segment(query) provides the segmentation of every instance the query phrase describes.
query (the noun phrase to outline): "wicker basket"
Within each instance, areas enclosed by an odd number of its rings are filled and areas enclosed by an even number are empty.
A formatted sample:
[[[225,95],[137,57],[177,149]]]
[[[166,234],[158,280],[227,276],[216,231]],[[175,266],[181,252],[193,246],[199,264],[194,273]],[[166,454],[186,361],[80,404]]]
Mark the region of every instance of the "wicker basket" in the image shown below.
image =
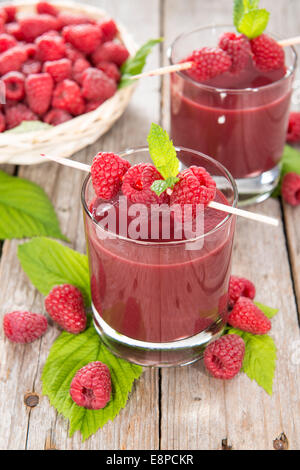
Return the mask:
[[[93,111],[74,118],[71,120],[50,129],[44,129],[32,132],[20,133],[7,133],[0,134],[0,164],[5,163],[21,165],[39,164],[47,160],[39,155],[42,153],[62,157],[69,157],[77,151],[94,142],[101,136],[108,131],[125,110],[129,102],[135,86],[136,85],[132,85],[117,91],[115,95]],[[60,2],[55,5],[64,11],[80,14],[85,14],[96,19],[108,18],[109,16],[104,11],[92,6],[73,2]],[[137,48],[135,43],[132,38],[127,32],[122,25],[118,24],[119,34],[119,38],[127,48],[131,55],[135,53]],[[33,13],[35,9],[36,1],[13,2],[18,8],[18,13],[25,16]]]

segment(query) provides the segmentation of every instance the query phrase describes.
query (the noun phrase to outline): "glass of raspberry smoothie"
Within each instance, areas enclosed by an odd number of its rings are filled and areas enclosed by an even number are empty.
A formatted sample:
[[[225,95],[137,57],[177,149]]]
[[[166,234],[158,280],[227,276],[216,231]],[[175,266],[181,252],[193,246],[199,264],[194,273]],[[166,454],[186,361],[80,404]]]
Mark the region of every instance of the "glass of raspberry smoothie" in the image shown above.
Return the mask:
[[[187,146],[211,156],[224,165],[236,180],[239,193],[239,201],[241,205],[264,200],[271,194],[278,181],[279,171],[279,162],[282,155],[286,137],[293,81],[297,59],[296,53],[293,47],[284,48],[285,64],[275,70],[261,70],[257,68],[251,56],[245,62],[241,70],[228,71],[203,81],[199,80],[188,71],[173,73],[170,78],[171,94],[171,135],[175,145]],[[187,60],[195,49],[205,47],[216,48],[223,34],[234,31],[231,26],[207,26],[179,36],[173,43],[168,52],[170,64],[175,64]],[[196,155],[191,158],[182,159],[182,163],[187,166],[199,164]]]
[[[131,221],[128,207],[123,207],[120,202],[119,194],[108,201],[104,201],[96,195],[90,174],[85,180],[82,191],[82,200],[90,270],[93,315],[95,326],[104,343],[116,355],[135,363],[147,366],[169,366],[189,364],[200,358],[208,342],[216,338],[221,334],[226,321],[228,289],[231,267],[232,248],[235,228],[235,216],[206,207],[203,214],[204,218],[202,234],[195,238],[188,239],[183,236],[179,240],[172,237],[162,239],[160,229],[157,237],[134,238],[121,232],[121,224]],[[176,148],[179,159],[195,161],[210,173],[217,185],[215,200],[234,207],[237,203],[237,188],[234,180],[228,171],[218,162],[196,151]],[[149,161],[149,148],[137,148],[118,155],[132,164]],[[104,213],[109,216],[111,210],[115,212],[118,221],[112,231],[106,230],[100,223]]]

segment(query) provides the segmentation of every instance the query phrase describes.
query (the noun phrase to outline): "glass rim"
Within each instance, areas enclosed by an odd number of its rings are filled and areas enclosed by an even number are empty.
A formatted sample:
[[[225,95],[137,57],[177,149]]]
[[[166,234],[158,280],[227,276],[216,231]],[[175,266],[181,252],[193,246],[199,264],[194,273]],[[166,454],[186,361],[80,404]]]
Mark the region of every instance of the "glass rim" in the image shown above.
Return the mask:
[[[81,192],[81,203],[86,214],[95,225],[104,232],[112,234],[113,238],[129,242],[130,243],[139,244],[145,246],[176,246],[195,242],[212,234],[218,231],[234,217],[234,214],[228,213],[226,217],[215,227],[208,232],[193,239],[161,242],[134,240],[112,232],[105,230],[101,227],[93,216],[88,207],[86,200],[86,190],[91,178],[91,173],[89,173],[84,180]],[[176,151],[184,151],[191,152],[200,156],[214,165],[221,170],[229,181],[232,187],[234,196],[233,201],[230,207],[237,207],[238,199],[238,189],[235,180],[229,171],[220,163],[211,157],[195,150],[179,146],[175,146]],[[138,152],[149,152],[149,148],[144,146],[138,146],[133,148],[129,148],[122,152],[116,152],[122,158]]]
[[[291,69],[281,78],[273,83],[254,88],[245,88],[235,89],[216,87],[210,85],[206,85],[198,82],[188,75],[181,71],[173,72],[180,76],[184,79],[192,83],[196,86],[205,90],[213,92],[224,93],[238,94],[247,93],[255,93],[262,90],[270,89],[281,83],[291,77],[295,72],[297,65],[298,55],[294,46],[287,46],[292,51],[293,55],[293,65]],[[177,36],[170,45],[167,50],[167,56],[170,65],[175,65],[172,58],[172,54],[177,43],[189,35],[201,31],[216,28],[234,28],[233,24],[216,24],[212,23],[190,30],[184,32]],[[277,40],[281,39],[269,32],[270,36]]]

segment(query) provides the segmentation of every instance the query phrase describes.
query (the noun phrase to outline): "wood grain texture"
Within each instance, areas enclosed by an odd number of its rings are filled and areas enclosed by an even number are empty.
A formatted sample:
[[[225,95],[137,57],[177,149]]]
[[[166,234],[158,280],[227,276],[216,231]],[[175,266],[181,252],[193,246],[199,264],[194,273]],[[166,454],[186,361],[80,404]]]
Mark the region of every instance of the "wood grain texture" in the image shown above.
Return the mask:
[[[188,367],[160,370],[147,370],[135,385],[128,404],[113,423],[109,423],[83,444],[78,433],[69,439],[67,422],[50,407],[47,397],[41,395],[41,372],[51,345],[59,330],[53,325],[39,342],[24,346],[10,344],[0,332],[0,449],[175,449],[221,449],[223,438],[235,449],[273,449],[273,439],[285,431],[292,449],[300,447],[300,376],[299,352],[300,342],[296,303],[300,304],[300,211],[284,205],[273,199],[263,204],[250,209],[280,218],[282,222],[278,229],[243,220],[238,221],[234,252],[233,273],[251,278],[257,286],[257,300],[281,310],[273,322],[272,334],[278,347],[278,359],[273,397],[269,396],[243,374],[229,383],[214,380],[205,372],[201,362]],[[188,0],[101,0],[88,1],[103,8],[132,31],[138,43],[142,43],[151,37],[165,36],[165,44],[151,55],[147,70],[166,63],[166,49],[179,33],[203,24],[231,22],[232,0]],[[140,83],[128,109],[112,130],[96,143],[77,154],[76,159],[89,163],[96,152],[103,150],[119,151],[127,147],[145,144],[146,136],[152,121],[162,123],[165,128],[169,128],[168,77],[162,79],[149,77]],[[72,247],[84,253],[85,247],[80,201],[80,192],[83,176],[78,172],[52,164],[20,169],[19,174],[41,185],[49,195],[57,211],[63,231],[70,238]],[[21,269],[16,254],[18,241],[8,241],[4,244],[0,267],[0,316],[13,309],[24,308],[39,312],[44,311],[42,298],[32,286]],[[299,32],[300,4],[299,0],[278,0],[275,6],[273,0],[261,0],[261,5],[272,10],[270,29],[282,37],[293,36]],[[24,395],[31,392],[38,393],[39,403],[34,409],[24,404]],[[11,166],[4,171],[14,171]]]
[[[278,358],[273,397],[270,397],[244,374],[227,383],[220,382],[209,377],[200,363],[184,368],[161,371],[161,449],[222,449],[222,439],[227,438],[228,443],[235,449],[273,449],[273,440],[283,431],[288,437],[291,448],[298,449],[300,444],[300,427],[296,418],[300,413],[299,400],[300,396],[299,365],[294,363],[295,349],[300,347],[297,313],[283,224],[277,229],[239,219],[237,227],[233,260],[233,273],[250,278],[257,287],[257,300],[280,309],[278,316],[273,321],[272,335],[275,339],[278,350]],[[189,1],[189,10],[192,14],[187,15],[184,3],[180,0],[164,0],[164,30],[169,44],[180,33],[204,24],[231,22],[232,0],[220,2],[215,0],[209,2]],[[262,1],[262,5],[277,13],[272,16],[270,28],[283,37],[287,37],[296,30],[299,21],[293,12],[291,2],[276,2]],[[296,241],[300,218],[293,211],[294,222],[289,222],[291,237],[290,249],[293,254],[295,269],[299,271],[299,255],[295,258],[297,248]],[[270,199],[266,203],[249,209],[280,218],[282,217],[280,202]],[[169,127],[169,79],[165,76],[163,88],[163,125]],[[285,18],[289,17],[289,23],[282,21],[283,10]],[[286,25],[294,22],[294,28],[289,29]]]
[[[0,448],[5,449],[112,449],[155,449],[159,447],[158,416],[158,372],[153,370],[146,371],[131,393],[130,403],[113,422],[108,424],[82,445],[79,432],[72,439],[68,438],[68,423],[50,407],[47,397],[42,397],[40,375],[50,347],[58,333],[58,329],[54,325],[40,341],[26,346],[14,345],[4,338],[1,330],[0,355],[0,381],[1,411]],[[40,184],[50,197],[56,209],[63,231],[70,238],[72,247],[85,253],[85,244],[80,199],[81,187],[84,175],[79,172],[50,163],[32,167],[20,168],[19,175]],[[126,113],[113,129],[95,144],[78,153],[75,157],[80,161],[89,163],[97,152],[104,149],[114,151],[122,150],[130,146],[144,144],[151,122],[159,119],[159,87],[157,81],[150,81],[140,84]],[[42,298],[32,286],[21,269],[15,253],[19,242],[13,241],[4,244],[0,267],[1,290],[0,295],[0,315],[17,308],[24,308],[39,312],[44,311]],[[133,32],[138,43],[143,43],[151,37],[159,37],[159,4],[157,0],[150,3],[131,0],[123,2],[109,0],[90,2],[107,10],[111,16],[123,23]],[[25,393],[34,391],[40,395],[39,405],[30,409],[24,405],[23,397]],[[158,48],[152,55],[148,65],[154,67],[158,66],[159,54]]]

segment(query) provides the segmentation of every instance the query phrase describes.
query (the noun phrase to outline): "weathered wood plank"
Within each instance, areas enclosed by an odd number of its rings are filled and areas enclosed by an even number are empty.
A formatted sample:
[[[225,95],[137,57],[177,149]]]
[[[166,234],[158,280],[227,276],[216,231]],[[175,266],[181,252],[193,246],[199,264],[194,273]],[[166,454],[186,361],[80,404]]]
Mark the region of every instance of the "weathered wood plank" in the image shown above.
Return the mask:
[[[283,202],[283,209],[289,253],[294,284],[294,288],[297,300],[298,310],[298,315],[300,315],[300,267],[300,212],[299,208],[294,208]],[[285,27],[291,37],[299,34],[300,2],[290,1],[287,7],[292,14],[285,15],[285,22],[279,21],[277,22],[281,24],[286,23]],[[299,88],[300,71],[298,66],[298,70],[296,75],[297,85],[292,101],[292,107],[294,111],[300,111]],[[297,53],[300,54],[300,47],[296,46]],[[283,12],[284,6],[281,11],[282,16]],[[280,29],[280,35],[283,36],[283,35]]]
[[[42,397],[40,377],[49,349],[58,332],[57,327],[51,327],[41,341],[25,347],[12,345],[4,338],[1,330],[0,355],[1,359],[0,392],[3,399],[0,404],[2,425],[0,433],[0,448],[13,449],[42,449],[46,448],[69,449],[137,449],[158,448],[158,372],[151,370],[146,371],[131,395],[130,402],[113,423],[109,423],[94,436],[83,444],[77,432],[72,439],[68,438],[68,427],[66,421],[51,408],[46,397]],[[64,233],[70,238],[72,247],[80,251],[85,251],[85,245],[80,202],[80,189],[84,177],[81,173],[52,164],[45,164],[34,167],[23,167],[20,171],[20,175],[40,184],[50,196],[57,211]],[[159,119],[159,93],[158,80],[141,83],[125,115],[109,133],[94,145],[77,154],[76,158],[84,162],[90,162],[93,155],[102,149],[117,151],[133,145],[144,144],[151,121]],[[15,308],[27,308],[36,311],[43,311],[43,299],[30,284],[20,267],[16,255],[18,242],[14,241],[5,244],[0,266],[0,307],[1,315]],[[100,1],[89,2],[104,8],[115,18],[125,24],[134,35],[138,43],[142,43],[151,37],[159,37],[159,0],[152,2],[130,0],[125,3],[114,0]],[[23,394],[34,391],[40,395],[39,405],[29,411],[23,404]],[[159,54],[157,50],[151,58],[152,67],[158,65]]]
[[[283,226],[276,230],[244,220],[238,220],[233,260],[233,272],[252,279],[257,287],[257,299],[281,310],[273,322],[272,335],[277,343],[278,357],[273,397],[269,396],[243,374],[228,383],[220,382],[209,377],[200,363],[182,369],[162,370],[161,429],[161,449],[220,449],[224,438],[235,449],[273,449],[273,441],[283,430],[289,438],[291,448],[299,448],[300,440],[300,428],[296,418],[299,411],[300,386],[299,381],[299,366],[293,363],[293,353],[299,339],[299,331],[292,282]],[[179,0],[166,0],[164,11],[164,26],[168,44],[183,30],[191,29],[201,24],[230,22],[232,2],[220,2],[213,0],[209,2],[190,1],[187,14],[185,5]],[[285,16],[296,17],[285,1],[275,2],[264,1],[262,5],[278,11],[273,17],[270,29],[274,29],[279,34],[289,34],[285,22],[279,20],[285,10]],[[270,200],[256,208],[251,209],[281,218],[279,201]],[[168,127],[168,80],[166,77],[163,91],[164,95],[162,100],[164,104],[163,121],[164,126]]]

